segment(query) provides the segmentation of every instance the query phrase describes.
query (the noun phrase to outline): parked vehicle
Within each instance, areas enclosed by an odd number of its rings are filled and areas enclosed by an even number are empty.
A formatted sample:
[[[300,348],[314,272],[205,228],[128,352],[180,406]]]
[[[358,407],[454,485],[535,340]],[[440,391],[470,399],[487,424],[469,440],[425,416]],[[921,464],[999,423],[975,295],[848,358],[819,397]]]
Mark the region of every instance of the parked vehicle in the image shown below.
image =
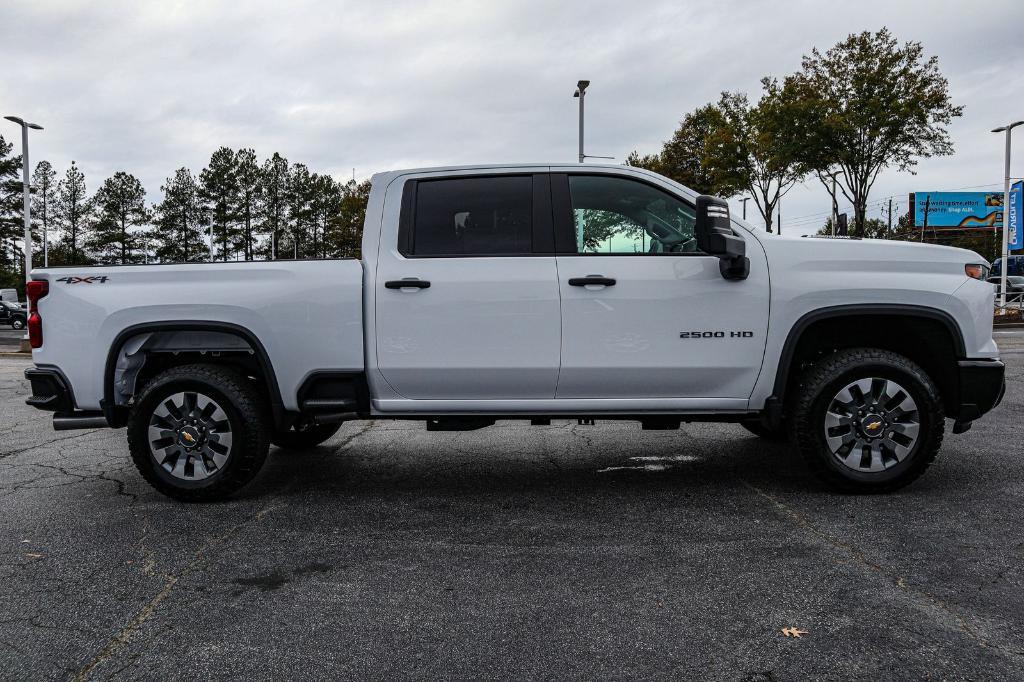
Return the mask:
[[[1009,265],[1007,272],[1007,276],[1024,276],[1024,256],[1020,255],[1011,255],[1008,257]],[[992,263],[991,275],[996,276],[1001,275],[1003,258],[999,257]]]
[[[0,301],[3,301],[17,303],[18,301],[18,297],[17,290],[12,288],[7,288],[5,289],[0,289]]]
[[[684,421],[734,421],[766,439],[790,438],[816,473],[838,488],[865,492],[895,490],[920,476],[939,451],[947,417],[958,434],[1001,401],[1005,373],[992,337],[993,288],[986,282],[988,263],[971,251],[917,243],[776,236],[729,217],[728,204],[640,168],[588,165],[461,167],[390,172],[373,176],[364,229],[361,260],[292,261],[46,269],[32,271],[29,326],[35,365],[25,372],[32,384],[31,405],[55,412],[54,428],[127,427],[129,450],[142,475],[163,493],[182,500],[220,499],[249,482],[263,465],[270,445],[305,449],[324,442],[348,419],[419,419],[431,430],[470,430],[512,418],[543,424],[554,418],[639,420],[644,429],[675,429]]]
[[[25,329],[27,317],[27,312],[20,307],[16,302],[0,301],[0,325],[8,325],[16,330]]]
[[[1007,294],[1019,294],[1024,293],[1024,276],[1017,276],[1007,275]],[[1001,277],[989,277],[988,281],[997,287],[1001,286]]]

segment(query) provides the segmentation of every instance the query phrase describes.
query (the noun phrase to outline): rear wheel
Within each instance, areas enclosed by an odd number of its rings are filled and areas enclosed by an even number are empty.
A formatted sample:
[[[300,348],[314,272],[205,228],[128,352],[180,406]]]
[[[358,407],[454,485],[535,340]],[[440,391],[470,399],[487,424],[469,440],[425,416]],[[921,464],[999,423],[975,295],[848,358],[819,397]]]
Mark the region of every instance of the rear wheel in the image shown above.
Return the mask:
[[[291,430],[280,432],[275,432],[272,437],[272,443],[280,448],[299,451],[310,449],[319,445],[334,435],[341,428],[342,422],[316,425],[311,424],[299,426]]]
[[[265,399],[246,378],[229,369],[213,365],[196,364],[172,368],[158,375],[142,390],[130,414],[127,429],[129,447],[133,460],[143,477],[159,491],[172,498],[184,501],[211,501],[226,498],[253,479],[266,459],[270,442],[269,413]]]
[[[834,487],[853,492],[887,492],[907,485],[923,474],[936,456],[943,438],[944,414],[940,395],[935,385],[922,368],[903,356],[879,349],[849,349],[835,353],[810,366],[802,376],[793,410],[795,435],[798,447],[814,472]]]
[[[25,321],[19,318],[12,321],[12,328],[15,330],[22,330],[25,326]]]

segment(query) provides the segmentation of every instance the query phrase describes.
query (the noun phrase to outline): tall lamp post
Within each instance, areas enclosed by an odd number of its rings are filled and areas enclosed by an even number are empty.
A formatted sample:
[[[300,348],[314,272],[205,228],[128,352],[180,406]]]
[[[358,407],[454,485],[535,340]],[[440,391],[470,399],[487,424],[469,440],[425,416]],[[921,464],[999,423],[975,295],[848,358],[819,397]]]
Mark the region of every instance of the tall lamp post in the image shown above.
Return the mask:
[[[23,202],[24,236],[25,278],[27,284],[30,278],[30,273],[32,266],[31,206],[30,195],[30,183],[29,176],[30,170],[28,140],[28,129],[43,130],[42,126],[34,123],[30,123],[17,116],[5,116],[6,120],[12,121],[21,127],[22,139]]]
[[[573,96],[579,100],[578,144],[578,157],[579,163],[583,163],[585,159],[584,148],[584,100],[586,88],[590,85],[590,80],[579,80],[577,84],[577,88]]]
[[[1009,219],[1011,172],[1011,133],[1014,128],[1024,124],[1024,120],[993,129],[993,133],[1005,132],[1005,162],[1004,185],[1002,242],[1002,265],[1000,275],[1000,306],[1005,308],[1006,300],[1007,272],[1009,268]]]

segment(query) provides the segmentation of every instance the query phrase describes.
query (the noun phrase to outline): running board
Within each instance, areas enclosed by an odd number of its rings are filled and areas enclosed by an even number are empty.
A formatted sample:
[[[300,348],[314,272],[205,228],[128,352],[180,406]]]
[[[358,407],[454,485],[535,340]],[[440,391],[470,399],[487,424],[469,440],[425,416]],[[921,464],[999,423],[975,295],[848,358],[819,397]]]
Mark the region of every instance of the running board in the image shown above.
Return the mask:
[[[99,411],[78,411],[74,412],[58,412],[54,414],[53,421],[53,428],[58,431],[67,430],[102,428],[109,428],[109,423],[103,413]]]

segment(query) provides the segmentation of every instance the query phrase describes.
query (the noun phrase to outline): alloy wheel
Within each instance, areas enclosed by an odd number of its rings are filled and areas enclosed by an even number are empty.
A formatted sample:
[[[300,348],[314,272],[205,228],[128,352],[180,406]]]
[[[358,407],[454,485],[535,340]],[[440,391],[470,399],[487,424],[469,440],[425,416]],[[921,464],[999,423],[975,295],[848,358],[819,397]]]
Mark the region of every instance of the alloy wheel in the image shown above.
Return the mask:
[[[871,377],[857,380],[843,387],[832,400],[825,414],[824,429],[826,442],[833,455],[842,465],[855,471],[871,473],[883,471],[897,465],[909,455],[917,441],[920,430],[920,420],[917,404],[906,389],[891,379]]]
[[[187,481],[201,481],[222,471],[231,454],[232,434],[230,423],[226,413],[217,402],[202,393],[184,391],[168,396],[155,408],[149,424],[148,433],[151,454],[158,465],[174,477]]]

